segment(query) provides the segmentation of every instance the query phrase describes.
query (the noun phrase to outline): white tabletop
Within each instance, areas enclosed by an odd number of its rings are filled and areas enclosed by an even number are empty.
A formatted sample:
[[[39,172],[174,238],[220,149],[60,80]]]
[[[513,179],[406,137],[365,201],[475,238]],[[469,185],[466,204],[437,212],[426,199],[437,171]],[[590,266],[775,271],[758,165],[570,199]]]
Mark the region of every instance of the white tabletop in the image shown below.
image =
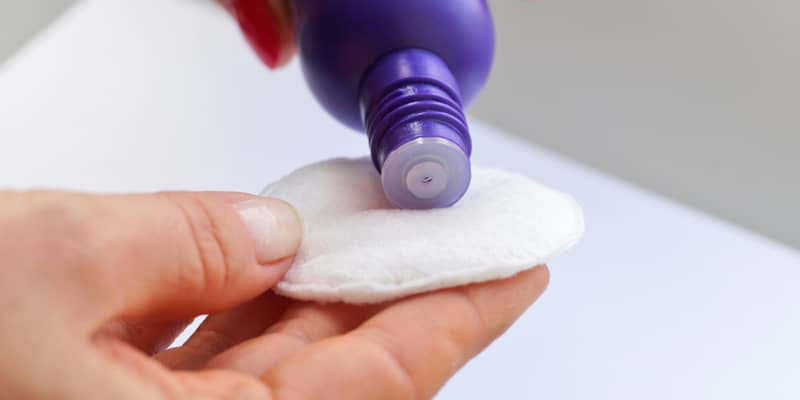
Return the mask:
[[[551,186],[574,194],[584,207],[588,232],[577,248],[552,263],[552,283],[547,293],[508,333],[459,373],[441,393],[441,398],[667,399],[678,398],[800,398],[800,254],[784,247],[641,190],[474,121],[475,162],[517,170]],[[279,72],[269,72],[257,62],[232,22],[207,3],[189,0],[84,1],[0,69],[0,186],[19,188],[43,186],[98,191],[147,191],[163,189],[202,189],[258,191],[266,184],[302,164],[335,156],[366,154],[365,138],[338,125],[316,105],[303,82],[297,64]]]

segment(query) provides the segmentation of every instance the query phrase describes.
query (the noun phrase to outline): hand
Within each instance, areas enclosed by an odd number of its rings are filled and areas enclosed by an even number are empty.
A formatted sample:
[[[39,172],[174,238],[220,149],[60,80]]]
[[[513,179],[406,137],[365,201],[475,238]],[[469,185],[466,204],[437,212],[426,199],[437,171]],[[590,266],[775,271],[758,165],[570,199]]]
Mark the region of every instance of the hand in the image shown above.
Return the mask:
[[[173,193],[101,196],[52,192],[0,193],[0,389],[4,399],[315,399],[326,398],[357,399],[430,398],[461,366],[498,336],[541,294],[548,282],[547,267],[538,267],[510,279],[420,295],[387,304],[369,306],[323,305],[287,300],[267,291],[284,275],[301,240],[301,225],[293,208],[281,201],[230,193]],[[182,347],[164,350],[191,319],[205,312],[211,315]]]

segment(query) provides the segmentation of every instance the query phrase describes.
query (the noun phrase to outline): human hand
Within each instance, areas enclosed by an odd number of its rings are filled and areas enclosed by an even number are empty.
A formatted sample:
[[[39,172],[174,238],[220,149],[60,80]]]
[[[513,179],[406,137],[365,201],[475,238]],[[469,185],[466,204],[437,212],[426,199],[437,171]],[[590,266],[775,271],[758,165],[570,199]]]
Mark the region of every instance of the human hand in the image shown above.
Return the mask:
[[[423,294],[382,305],[360,306],[337,304],[323,305],[289,300],[266,291],[284,275],[301,240],[301,225],[292,207],[280,201],[232,193],[172,193],[100,196],[58,192],[0,193],[0,391],[9,399],[307,399],[330,398],[355,399],[430,398],[461,366],[503,332],[543,291],[548,281],[547,267],[538,267],[510,279]],[[195,315],[210,314],[186,345],[164,350]]]

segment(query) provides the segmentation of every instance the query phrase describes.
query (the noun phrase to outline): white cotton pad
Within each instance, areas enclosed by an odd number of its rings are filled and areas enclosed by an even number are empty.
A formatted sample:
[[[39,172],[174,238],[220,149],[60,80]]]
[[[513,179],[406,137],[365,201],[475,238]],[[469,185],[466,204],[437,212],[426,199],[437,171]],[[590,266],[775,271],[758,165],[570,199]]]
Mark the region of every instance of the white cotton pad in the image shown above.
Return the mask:
[[[299,210],[305,225],[304,241],[291,268],[276,288],[278,293],[292,298],[325,302],[374,303],[421,292],[508,277],[526,269],[545,263],[575,244],[583,234],[583,221],[581,209],[572,197],[543,186],[523,176],[499,170],[474,166],[471,186],[465,196],[451,208],[427,210],[398,210],[385,198],[379,175],[368,158],[356,159],[334,159],[301,168],[266,188],[262,194],[286,200]]]

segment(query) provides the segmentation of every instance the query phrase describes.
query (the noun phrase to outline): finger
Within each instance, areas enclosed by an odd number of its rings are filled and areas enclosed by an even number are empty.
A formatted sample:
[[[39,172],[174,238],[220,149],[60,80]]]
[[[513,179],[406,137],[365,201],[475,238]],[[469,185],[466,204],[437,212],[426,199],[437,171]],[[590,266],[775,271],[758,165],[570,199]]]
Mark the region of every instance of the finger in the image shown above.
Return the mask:
[[[170,370],[115,338],[106,337],[95,339],[95,347],[100,351],[90,355],[96,357],[93,363],[96,367],[91,374],[80,374],[80,379],[73,386],[82,388],[81,396],[72,398],[79,399],[90,398],[129,399],[133,400],[150,399],[158,400],[177,399],[269,399],[269,393],[265,384],[252,376],[222,371],[178,372]],[[114,387],[113,396],[90,396],[93,392],[86,388],[97,387]]]
[[[265,372],[280,361],[308,345],[317,341],[350,331],[376,312],[377,306],[360,306],[344,304],[304,303],[294,303],[276,324],[272,325],[263,335],[244,342],[212,358],[207,364],[207,368],[233,370],[258,376]]]
[[[113,338],[99,338],[96,345],[101,351],[96,354],[89,354],[95,358],[92,363],[94,367],[87,376],[86,370],[77,370],[78,374],[70,374],[73,379],[68,381],[75,390],[75,396],[64,396],[65,390],[53,391],[60,396],[23,397],[25,398],[108,399],[129,399],[134,400],[151,399],[155,400],[180,399],[192,400],[201,399],[221,399],[263,400],[274,399],[266,385],[256,377],[231,371],[215,370],[193,371],[172,371],[139,352]],[[106,389],[110,387],[113,391],[103,391],[91,390],[98,387]],[[54,376],[62,378],[62,373]]]
[[[109,323],[98,332],[98,335],[107,335],[115,337],[123,342],[127,343],[148,355],[152,355],[162,351],[167,348],[190,323],[193,319],[186,319],[182,320],[158,321],[113,321]]]
[[[117,399],[121,400],[164,399],[159,388],[152,384],[149,374],[146,381],[142,379],[141,369],[121,368],[116,359],[108,356],[111,352],[118,353],[109,346],[102,346],[110,351],[104,354],[100,352],[86,340],[77,340],[73,337],[50,333],[50,337],[37,345],[36,355],[31,355],[31,348],[23,349],[29,353],[26,358],[20,358],[13,368],[7,370],[2,378],[13,378],[4,380],[3,389],[0,398],[7,399],[60,399],[67,400],[90,399]],[[145,358],[145,356],[126,345],[130,353]],[[108,340],[101,339],[106,345]]]
[[[543,291],[548,283],[549,273],[546,267],[537,267],[509,279],[421,295],[392,305],[351,333],[309,346],[277,365],[262,377],[279,399],[283,393],[299,398],[321,398],[330,393],[335,393],[342,398],[355,399],[430,398],[465,363],[505,330]]]
[[[179,372],[176,375],[181,388],[179,398],[183,399],[232,400],[277,400],[271,393],[268,387],[256,378],[252,376],[231,371],[217,370],[207,370],[209,371]]]
[[[249,302],[237,307],[206,318],[194,334],[181,346],[167,350],[156,355],[156,359],[166,366],[176,369],[196,369],[204,365],[213,356],[243,341],[259,335],[268,327],[277,321],[288,305],[288,300],[272,293],[268,292]]]
[[[107,313],[103,317],[118,316],[133,319],[156,314],[161,319],[179,319],[222,310],[253,298],[272,286],[283,276],[301,240],[302,228],[295,210],[288,204],[279,200],[227,193],[170,193],[102,196],[58,193],[36,193],[36,207],[40,208],[38,226],[47,250],[54,258],[46,271],[44,280],[95,310]],[[102,303],[90,301],[97,298],[107,299]]]

